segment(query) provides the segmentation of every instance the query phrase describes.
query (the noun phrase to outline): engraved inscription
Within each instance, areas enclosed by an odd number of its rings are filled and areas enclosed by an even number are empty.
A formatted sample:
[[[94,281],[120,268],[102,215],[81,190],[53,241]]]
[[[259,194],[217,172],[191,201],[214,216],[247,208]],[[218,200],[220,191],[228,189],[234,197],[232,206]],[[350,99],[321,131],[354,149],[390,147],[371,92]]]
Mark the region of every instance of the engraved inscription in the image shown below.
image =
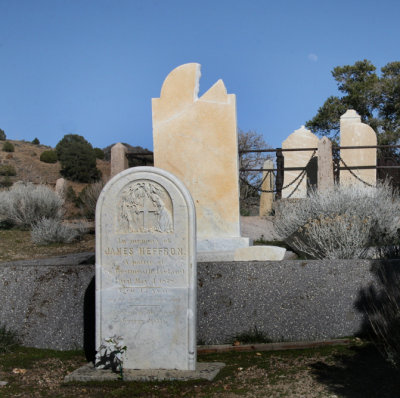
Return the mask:
[[[144,180],[140,180],[128,185],[122,192],[119,207],[119,219],[117,224],[118,232],[123,233],[172,233],[174,229],[173,224],[173,207],[171,199],[166,190],[160,185],[154,182]]]

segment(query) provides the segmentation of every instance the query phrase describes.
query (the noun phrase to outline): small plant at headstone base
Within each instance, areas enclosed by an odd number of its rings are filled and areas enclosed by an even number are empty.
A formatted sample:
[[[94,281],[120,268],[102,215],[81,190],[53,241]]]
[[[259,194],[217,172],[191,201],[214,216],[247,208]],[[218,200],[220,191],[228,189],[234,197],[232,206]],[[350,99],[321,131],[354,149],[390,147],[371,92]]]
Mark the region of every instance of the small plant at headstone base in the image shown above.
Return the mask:
[[[232,344],[236,345],[243,344],[257,344],[270,343],[273,341],[266,334],[266,333],[258,329],[256,325],[253,327],[254,328],[247,331],[241,333],[234,336],[232,343]]]
[[[29,228],[43,218],[61,219],[63,215],[63,207],[64,201],[51,189],[43,185],[35,185],[31,183],[16,183],[7,191],[0,191],[0,219],[6,220],[16,226],[22,228]]]
[[[16,333],[9,329],[4,325],[0,325],[0,354],[6,353],[14,351],[14,350],[20,343],[17,333]]]
[[[5,141],[6,139],[6,135],[4,131],[5,130],[0,129],[0,141]]]
[[[123,379],[123,359],[122,357],[127,348],[124,344],[122,337],[113,335],[114,336],[103,339],[101,344],[96,353],[95,360],[95,367],[101,369],[110,369],[114,372],[119,374],[121,379]]]
[[[40,156],[40,161],[47,163],[56,163],[58,159],[56,151],[52,150],[48,150],[43,152],[42,153]]]
[[[40,143],[39,139],[36,137],[32,140],[32,144],[37,145],[41,144]]]
[[[77,228],[72,228],[62,224],[60,220],[48,218],[43,218],[36,223],[32,225],[31,238],[33,243],[37,245],[46,245],[54,243],[70,243],[74,241],[79,240],[85,231],[83,224]]]
[[[6,141],[6,143],[5,141],[2,147],[2,150],[5,152],[14,152],[15,149],[13,144],[10,142]]]
[[[320,192],[312,191],[308,198],[298,201],[280,201],[276,208],[277,212],[274,223],[275,230],[296,252],[303,253],[312,258],[321,259],[325,258],[329,259],[364,258],[368,256],[370,247],[378,247],[391,245],[396,240],[400,214],[400,200],[398,194],[386,183],[380,183],[376,187],[354,186],[335,186],[331,189]]]

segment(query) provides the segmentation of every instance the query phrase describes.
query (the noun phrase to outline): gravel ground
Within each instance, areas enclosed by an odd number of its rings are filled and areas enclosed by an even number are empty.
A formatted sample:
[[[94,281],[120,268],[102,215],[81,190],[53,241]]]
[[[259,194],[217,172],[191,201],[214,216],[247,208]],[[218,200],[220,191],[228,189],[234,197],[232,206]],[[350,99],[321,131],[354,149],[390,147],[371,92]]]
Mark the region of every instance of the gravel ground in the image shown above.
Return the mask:
[[[254,240],[260,239],[263,235],[263,239],[268,241],[277,240],[281,240],[275,231],[273,224],[274,217],[270,216],[271,217],[264,218],[257,216],[240,216],[241,228],[241,235],[244,237],[248,237]]]

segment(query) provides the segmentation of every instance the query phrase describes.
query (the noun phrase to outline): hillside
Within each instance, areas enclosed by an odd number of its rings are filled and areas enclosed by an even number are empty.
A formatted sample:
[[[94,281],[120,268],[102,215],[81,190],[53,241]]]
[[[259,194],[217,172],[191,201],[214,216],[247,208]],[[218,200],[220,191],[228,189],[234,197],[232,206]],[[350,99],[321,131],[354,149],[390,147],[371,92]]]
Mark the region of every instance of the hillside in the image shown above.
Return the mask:
[[[12,182],[21,181],[29,181],[38,184],[45,184],[54,187],[57,179],[62,177],[60,174],[61,167],[59,161],[53,164],[41,162],[39,157],[44,151],[54,149],[45,145],[35,145],[29,142],[13,140],[6,140],[13,144],[15,148],[15,152],[5,152],[0,149],[0,165],[11,165],[15,167],[17,175],[10,177]],[[110,162],[97,159],[97,167],[102,173],[103,180],[108,180],[110,175]],[[76,192],[80,192],[87,184],[81,183],[69,182]],[[1,146],[3,141],[0,144]]]

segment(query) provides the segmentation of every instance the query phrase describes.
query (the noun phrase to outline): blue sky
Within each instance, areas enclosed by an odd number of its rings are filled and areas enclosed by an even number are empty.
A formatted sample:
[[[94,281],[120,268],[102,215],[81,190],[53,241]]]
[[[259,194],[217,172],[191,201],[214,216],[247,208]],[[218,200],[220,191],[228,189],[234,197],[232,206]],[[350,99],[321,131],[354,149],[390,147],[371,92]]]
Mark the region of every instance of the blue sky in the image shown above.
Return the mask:
[[[172,69],[187,62],[199,62],[202,66],[200,95],[221,77],[230,93],[236,94],[238,125],[242,130],[254,130],[261,134],[269,145],[276,148],[292,132],[313,117],[326,98],[338,93],[330,71],[337,65],[353,64],[357,60],[368,59],[379,69],[387,63],[400,60],[400,44],[400,1],[340,0],[283,0],[279,1],[259,0],[212,0],[0,0],[0,91],[0,126],[10,139],[31,140],[37,136],[41,143],[53,146],[67,133],[81,134],[94,146],[102,148],[117,141],[152,148],[151,98],[159,96],[162,83]]]

